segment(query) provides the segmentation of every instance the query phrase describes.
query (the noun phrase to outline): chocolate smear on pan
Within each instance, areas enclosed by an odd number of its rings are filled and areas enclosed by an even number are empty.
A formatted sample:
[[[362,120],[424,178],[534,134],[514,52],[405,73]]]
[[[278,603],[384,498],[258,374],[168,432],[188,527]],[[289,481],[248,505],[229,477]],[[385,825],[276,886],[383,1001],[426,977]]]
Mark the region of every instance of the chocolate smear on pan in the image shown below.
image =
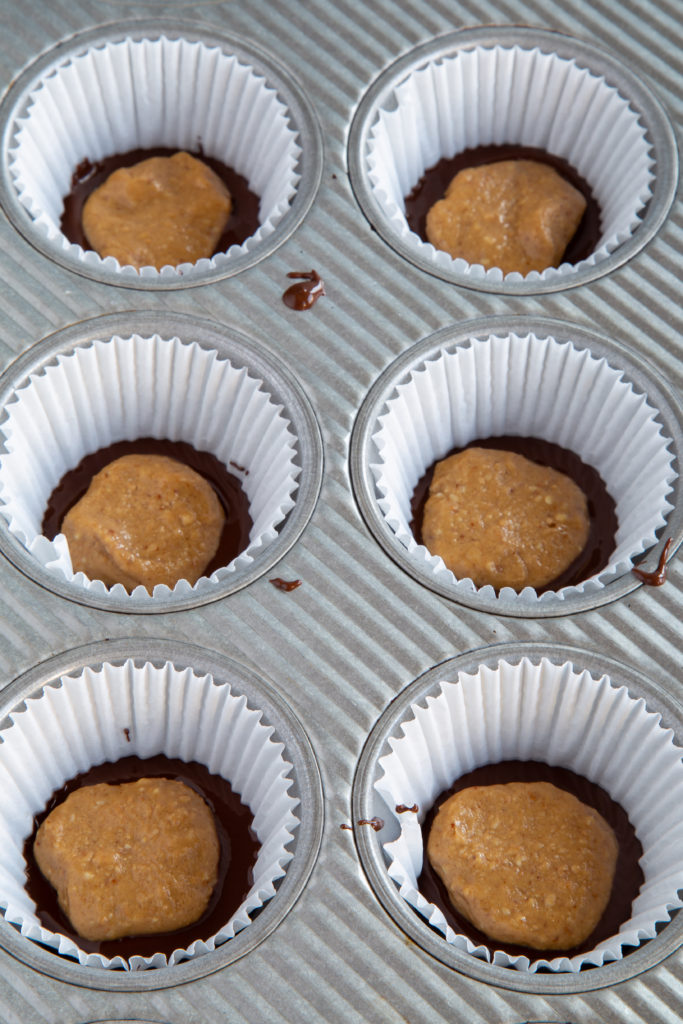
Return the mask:
[[[637,576],[645,585],[654,586],[662,586],[665,582],[667,578],[667,568],[666,563],[672,541],[669,537],[660,555],[659,561],[656,570],[648,572],[637,567],[632,569],[633,574]]]
[[[126,757],[116,762],[98,765],[69,781],[51,797],[44,811],[34,818],[33,831],[23,846],[27,868],[26,891],[36,904],[38,918],[45,929],[71,937],[84,952],[95,952],[107,957],[150,956],[159,951],[169,957],[175,949],[188,947],[194,941],[208,939],[225,925],[246,897],[253,883],[253,870],[260,846],[253,828],[253,815],[224,778],[210,774],[206,766],[158,755],[151,758]],[[52,809],[81,787],[101,783],[115,784],[135,781],[143,777],[168,778],[185,783],[200,794],[213,812],[220,846],[218,880],[206,911],[197,922],[175,932],[129,937],[99,942],[83,939],[74,931],[59,905],[56,892],[40,872],[33,855],[33,844],[39,826]]]
[[[278,589],[284,592],[291,592],[301,586],[303,581],[299,579],[290,580],[288,581],[281,578],[273,578],[268,581]]]
[[[615,503],[609,494],[598,472],[583,462],[575,453],[542,439],[512,436],[502,436],[471,441],[465,448],[477,447],[514,452],[536,463],[563,473],[574,481],[581,489],[586,497],[590,522],[589,536],[584,549],[563,573],[543,587],[537,589],[537,594],[575,585],[605,569],[614,550],[618,522]],[[422,544],[422,528],[424,509],[434,471],[433,463],[416,485],[411,502],[411,530],[418,543]],[[463,448],[453,448],[444,458],[464,450]]]
[[[80,245],[85,250],[92,249],[82,229],[82,213],[84,204],[92,192],[106,181],[115,170],[130,167],[152,157],[172,157],[178,149],[160,148],[138,149],[106,157],[96,163],[84,159],[77,167],[72,177],[71,191],[64,199],[64,207],[60,223],[61,229],[70,242]],[[240,245],[258,230],[260,198],[250,190],[245,178],[220,161],[203,153],[203,151],[187,151],[208,166],[223,182],[229,191],[232,202],[232,209],[225,229],[217,243],[214,255],[225,252],[233,245]]]
[[[466,936],[477,945],[482,944],[491,950],[500,949],[512,956],[524,955],[533,960],[580,955],[593,949],[601,942],[618,933],[620,926],[631,917],[631,907],[645,878],[639,864],[643,850],[625,811],[601,787],[568,769],[531,761],[506,761],[498,764],[481,766],[458,779],[449,790],[439,795],[426,817],[422,826],[425,854],[422,873],[418,880],[418,889],[426,899],[440,908],[450,926],[458,933]],[[568,792],[601,814],[614,831],[618,842],[619,850],[611,896],[603,915],[593,932],[581,945],[568,950],[538,950],[490,939],[476,928],[453,907],[445,887],[429,862],[426,852],[427,839],[438,807],[453,794],[472,786],[503,784],[511,782],[548,782]]]
[[[75,468],[67,472],[50,496],[42,523],[42,533],[51,540],[61,531],[61,524],[67,512],[86,492],[94,475],[115,459],[132,454],[150,454],[167,456],[185,464],[205,478],[213,487],[225,514],[225,521],[217,552],[202,574],[208,576],[219,568],[226,566],[248,546],[252,524],[247,497],[238,478],[229,472],[223,463],[210,453],[198,451],[188,443],[149,438],[132,441],[120,441],[85,456]]]
[[[317,271],[312,270],[308,272],[291,272],[287,273],[288,278],[300,279],[297,283],[288,287],[283,294],[282,298],[285,305],[296,311],[304,311],[313,307],[319,298],[325,294],[324,283]]]
[[[429,210],[436,202],[442,199],[452,179],[458,172],[469,168],[507,160],[533,160],[550,166],[583,195],[586,201],[586,209],[575,233],[565,251],[562,262],[575,264],[588,257],[596,250],[601,234],[600,209],[589,185],[567,161],[541,149],[514,145],[486,145],[465,150],[451,158],[444,158],[428,169],[409,195],[405,197],[405,211],[409,228],[427,242],[426,217]]]

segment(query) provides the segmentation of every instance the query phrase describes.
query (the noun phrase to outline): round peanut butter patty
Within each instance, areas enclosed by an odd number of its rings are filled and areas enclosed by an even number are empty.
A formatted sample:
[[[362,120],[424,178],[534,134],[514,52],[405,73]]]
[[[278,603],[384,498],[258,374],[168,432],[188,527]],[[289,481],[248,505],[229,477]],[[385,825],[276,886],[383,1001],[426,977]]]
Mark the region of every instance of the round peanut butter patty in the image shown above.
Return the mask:
[[[455,794],[440,807],[428,836],[427,851],[431,865],[442,880],[457,911],[493,940],[543,950],[567,950],[582,943],[591,933],[603,914],[611,893],[619,846],[612,829],[598,813],[565,791],[545,782],[470,787]]]
[[[182,578],[194,584],[217,550],[225,517],[219,501],[210,484],[191,468],[167,456],[147,455],[127,455],[113,461],[94,476],[86,493],[65,516],[61,529],[67,538],[74,572],[82,571],[91,579],[100,579],[108,586],[120,583],[129,590],[140,584],[150,589],[163,582],[171,588]]]
[[[131,935],[141,935],[173,931],[193,923],[204,913],[217,880],[219,845],[213,815],[201,796],[183,783],[169,779],[147,778],[120,785],[99,784],[78,789],[50,813],[38,830],[34,846],[35,859],[42,873],[57,890],[60,905],[78,934],[89,940],[109,940]]]
[[[498,267],[506,274],[516,271],[522,274],[558,266],[567,247],[578,227],[586,207],[584,196],[550,166],[530,160],[507,160],[465,169],[457,173],[446,190],[445,196],[431,207],[426,217],[426,236],[435,247],[472,264],[481,264],[486,269]]]
[[[423,542],[431,553],[440,557],[458,579],[471,578],[477,586],[510,587],[518,591],[526,586],[541,587],[558,577],[582,551],[588,538],[590,523],[585,495],[571,479],[558,471],[537,464],[512,452],[472,447],[437,462],[424,510],[422,533]]]
[[[212,256],[230,215],[232,204],[229,192],[218,176],[201,161],[185,152],[179,152],[170,157],[151,157],[129,168],[121,168],[113,172],[106,181],[89,196],[83,208],[83,230],[90,246],[103,258],[114,256],[122,266],[153,266],[159,269],[166,265],[174,266]]]

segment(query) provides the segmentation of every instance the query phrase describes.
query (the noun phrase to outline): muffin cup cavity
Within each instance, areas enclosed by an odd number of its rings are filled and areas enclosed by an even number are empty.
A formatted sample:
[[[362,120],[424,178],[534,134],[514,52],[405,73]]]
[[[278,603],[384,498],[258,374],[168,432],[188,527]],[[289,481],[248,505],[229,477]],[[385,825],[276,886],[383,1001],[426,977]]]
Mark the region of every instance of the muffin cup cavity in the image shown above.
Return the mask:
[[[578,972],[584,967],[601,965],[621,958],[630,948],[657,935],[657,925],[670,920],[670,911],[683,905],[677,890],[683,886],[683,864],[680,857],[683,803],[683,771],[680,748],[673,743],[673,732],[662,727],[659,715],[647,711],[644,702],[631,698],[625,686],[615,686],[606,675],[596,679],[587,669],[577,673],[570,663],[556,664],[544,658],[537,665],[525,658],[515,665],[503,660],[494,668],[484,667],[476,674],[461,673],[455,681],[442,683],[440,693],[429,698],[426,705],[414,704],[401,726],[402,736],[391,741],[392,753],[380,759],[376,788],[388,806],[418,803],[420,815],[395,815],[401,836],[385,846],[389,874],[406,900],[451,942],[471,955],[520,971]],[[646,879],[633,905],[631,919],[622,925],[618,935],[601,943],[589,954],[547,960],[506,954],[490,942],[490,950],[453,931],[438,908],[421,896],[417,883],[424,857],[420,823],[437,796],[461,776],[481,765],[510,760],[531,760],[566,767],[600,785],[626,810],[644,850],[641,864]]]
[[[249,925],[252,913],[275,895],[276,887],[294,853],[289,847],[298,828],[297,799],[289,794],[293,784],[291,764],[283,757],[284,744],[272,740],[273,728],[262,722],[262,711],[249,705],[245,697],[218,683],[210,675],[199,676],[190,669],[178,670],[170,663],[137,665],[130,659],[121,665],[104,664],[98,669],[85,668],[79,675],[65,676],[11,715],[12,726],[4,732],[0,758],[4,792],[13,794],[11,814],[6,803],[0,824],[5,854],[0,875],[0,903],[5,909],[5,918],[17,926],[21,934],[87,966],[132,970],[169,966],[211,952]],[[217,933],[166,956],[160,952],[151,957],[109,958],[82,950],[71,938],[51,932],[42,926],[24,889],[22,843],[31,834],[33,817],[43,809],[52,793],[72,778],[95,765],[133,755],[143,758],[159,753],[186,761],[197,761],[228,780],[252,812],[260,847],[252,886],[242,905]],[[31,785],[26,787],[26,765],[31,764]]]
[[[680,914],[683,867],[680,851],[681,829],[683,711],[666,686],[645,678],[641,672],[591,651],[553,644],[503,644],[457,656],[430,669],[404,689],[379,717],[364,746],[354,779],[351,817],[359,825],[377,818],[378,830],[356,827],[354,833],[362,865],[381,904],[410,939],[444,965],[479,982],[520,992],[564,996],[603,988],[638,977],[677,951],[683,942],[683,921]],[[446,926],[442,912],[421,895],[418,885],[424,854],[421,828],[435,799],[472,769],[511,761],[534,761],[575,772],[601,788],[626,812],[644,852],[639,863],[644,880],[632,905],[631,917],[580,957],[554,956],[546,962],[515,950],[503,954],[496,942],[477,944]]]
[[[322,786],[315,755],[300,721],[269,681],[243,664],[204,647],[148,637],[103,641],[64,652],[30,669],[4,689],[0,716],[0,778],[0,830],[4,841],[0,867],[0,947],[26,965],[60,981],[85,988],[140,993],[195,981],[248,955],[277,928],[301,894],[316,861],[323,829]],[[174,760],[197,762],[215,775],[224,777],[252,812],[260,850],[247,896],[232,918],[186,947],[154,954],[147,944],[140,956],[106,960],[81,949],[77,942],[42,927],[25,887],[24,843],[33,831],[33,816],[43,811],[50,796],[69,780],[91,769],[132,756],[143,759],[163,755]]]
[[[1,427],[5,447],[0,457],[0,515],[23,568],[76,599],[126,610],[158,610],[212,599],[240,586],[254,575],[260,562],[268,561],[285,545],[290,519],[310,512],[319,484],[318,441],[305,399],[288,388],[288,375],[253,343],[233,332],[231,336],[199,320],[175,316],[168,333],[98,336],[75,329],[64,343],[47,340],[44,355],[29,360],[32,370],[9,381]],[[210,452],[239,480],[248,500],[252,525],[248,546],[229,564],[192,584],[183,579],[172,588],[160,583],[151,592],[141,585],[128,594],[120,583],[110,587],[73,570],[65,537],[59,533],[52,542],[42,535],[42,521],[50,494],[65,474],[86,455],[119,441],[149,437],[187,442],[197,450]],[[156,320],[152,315],[123,317],[131,323]],[[186,340],[170,333],[174,326]]]
[[[305,98],[290,77],[271,58],[245,43],[166,18],[160,23],[133,22],[117,31],[100,30],[84,35],[64,54],[40,61],[19,95],[9,97],[6,161],[6,200],[16,225],[55,259],[88,276],[119,285],[146,288],[181,287],[231,275],[259,260],[287,236],[309,206],[319,178],[320,157],[317,124]],[[83,160],[93,164],[109,156],[153,148],[185,150],[217,159],[243,177],[259,199],[259,228],[243,242],[213,256],[177,266],[133,268],[69,241],[60,226],[64,199],[72,190],[72,177]]]
[[[352,175],[361,206],[386,239],[412,262],[444,279],[487,291],[538,292],[560,289],[595,278],[626,259],[657,229],[674,196],[665,166],[677,170],[676,150],[670,124],[659,103],[639,81],[601,51],[560,35],[535,30],[500,27],[452,33],[414,51],[388,69],[373,86],[359,110],[351,137]],[[469,263],[437,249],[412,231],[406,218],[405,201],[427,170],[442,160],[478,146],[511,145],[542,150],[567,162],[589,186],[601,212],[600,238],[594,251],[580,262],[523,274]],[[661,194],[655,204],[656,174],[662,173]],[[651,225],[643,231],[646,207]]]
[[[382,544],[420,581],[448,597],[488,610],[527,615],[563,614],[606,598],[604,591],[612,582],[627,579],[636,558],[656,543],[663,526],[674,533],[672,492],[677,486],[674,439],[681,435],[675,416],[661,424],[663,397],[653,382],[637,378],[625,355],[605,347],[595,336],[549,321],[510,320],[489,324],[490,334],[479,321],[471,331],[443,331],[419,345],[388,370],[369,395],[355,433],[352,462],[362,506]],[[570,450],[598,472],[616,505],[618,525],[613,552],[605,569],[577,585],[539,594],[530,586],[517,593],[510,588],[476,587],[471,579],[460,579],[413,537],[411,499],[418,481],[434,462],[475,440],[508,435],[539,438]]]

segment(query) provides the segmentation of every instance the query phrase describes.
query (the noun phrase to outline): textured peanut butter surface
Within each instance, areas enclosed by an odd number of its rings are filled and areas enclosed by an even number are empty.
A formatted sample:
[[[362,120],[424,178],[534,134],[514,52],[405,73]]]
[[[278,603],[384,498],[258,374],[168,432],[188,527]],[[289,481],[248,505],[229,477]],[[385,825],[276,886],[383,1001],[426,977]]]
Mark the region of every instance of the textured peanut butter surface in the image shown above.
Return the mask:
[[[440,556],[458,579],[471,578],[477,586],[511,587],[518,591],[526,586],[541,587],[558,577],[583,550],[589,535],[590,523],[585,495],[572,479],[557,471],[537,464],[516,453],[472,447],[437,462],[424,511],[422,537],[425,545],[432,554]]]
[[[551,167],[530,160],[509,160],[462,170],[453,178],[443,199],[434,204],[428,212],[426,222],[426,237],[435,247],[472,264],[482,264],[487,270],[498,266],[505,274],[517,271],[524,275],[533,270],[540,271],[560,264],[566,248],[577,229],[586,206],[584,196]]]
[[[91,246],[103,258],[113,255],[121,265],[163,267],[212,257],[231,212],[231,197],[225,185],[208,166],[186,153],[180,152],[170,157],[151,157],[129,168],[119,168],[87,199],[83,211],[83,230]]]
[[[33,850],[40,870],[57,891],[60,905],[77,933],[85,939],[97,941],[176,930],[197,921],[206,909],[217,879],[219,847],[213,815],[205,801],[192,788],[174,780],[145,778],[120,785],[99,784],[76,790],[50,813],[38,830]]]
[[[469,787],[455,794],[440,807],[430,832],[427,848],[429,860],[443,882],[456,909],[491,939],[544,950],[568,950],[582,943],[593,932],[609,901],[619,846],[611,828],[598,813],[568,793],[546,782]]]
[[[111,463],[94,476],[86,493],[65,516],[61,529],[67,538],[74,571],[82,571],[91,579],[100,579],[109,587],[119,582],[129,590],[140,584],[150,589],[163,582],[172,588],[181,578],[195,583],[217,551],[225,518],[221,505],[210,484],[191,468],[167,456],[147,455],[127,455]]]

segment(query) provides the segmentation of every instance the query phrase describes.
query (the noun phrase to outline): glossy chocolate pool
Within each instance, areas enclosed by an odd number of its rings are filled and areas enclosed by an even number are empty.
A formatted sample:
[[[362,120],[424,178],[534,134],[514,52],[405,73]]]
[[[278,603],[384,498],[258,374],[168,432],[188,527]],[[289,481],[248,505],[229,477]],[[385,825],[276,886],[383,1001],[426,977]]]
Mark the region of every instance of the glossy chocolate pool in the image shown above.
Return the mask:
[[[439,795],[424,821],[422,828],[425,850],[430,829],[438,807],[453,794],[468,787],[515,782],[548,782],[571,793],[584,803],[598,811],[615,832],[619,850],[612,892],[607,907],[594,931],[581,945],[568,950],[531,950],[525,947],[490,940],[455,910],[441,881],[431,867],[425,854],[423,871],[418,880],[418,888],[426,899],[440,908],[452,928],[475,943],[484,945],[492,950],[500,949],[512,956],[525,955],[534,960],[541,958],[552,959],[560,955],[573,956],[592,950],[598,944],[618,932],[621,925],[631,917],[631,906],[644,880],[639,863],[643,850],[625,811],[601,787],[568,769],[531,761],[506,761],[498,764],[482,766],[463,776],[447,791]]]
[[[210,453],[198,451],[187,442],[174,442],[162,439],[145,438],[132,441],[121,441],[88,455],[73,469],[66,473],[49,498],[42,525],[42,533],[51,540],[60,532],[63,519],[67,512],[86,492],[94,475],[115,459],[131,454],[150,454],[167,456],[188,465],[210,483],[218,497],[225,514],[225,522],[216,554],[204,570],[204,575],[210,575],[219,568],[227,565],[248,546],[252,524],[247,497],[237,476],[230,473],[223,463]]]
[[[92,249],[82,229],[82,209],[89,195],[107,179],[113,171],[125,167],[129,167],[155,156],[172,157],[178,150],[166,148],[138,149],[107,157],[100,161],[93,163],[86,159],[79,164],[72,177],[71,191],[64,199],[64,207],[61,222],[61,230],[71,243],[78,244],[86,250]],[[214,254],[225,252],[231,245],[240,245],[259,229],[259,197],[249,189],[246,179],[218,160],[199,151],[190,153],[208,166],[221,179],[228,189],[232,200],[232,209],[225,229],[217,243]]]
[[[509,451],[522,455],[534,462],[561,472],[568,476],[582,489],[587,500],[590,523],[589,535],[584,549],[565,571],[545,586],[536,590],[540,593],[578,584],[604,569],[614,549],[618,522],[615,503],[609,494],[598,472],[583,462],[578,455],[557,445],[537,438],[503,436],[473,440],[465,448],[478,447]],[[425,505],[434,471],[433,463],[416,485],[411,502],[411,529],[418,543],[422,543],[422,525]],[[455,454],[464,449],[455,447],[446,456]]]
[[[108,957],[151,956],[158,951],[168,956],[176,949],[185,948],[198,939],[206,940],[222,928],[245,899],[253,882],[253,868],[258,855],[259,845],[253,826],[253,815],[224,778],[211,774],[203,765],[158,755],[147,760],[133,756],[94,767],[73,779],[52,795],[44,811],[35,817],[33,831],[23,847],[27,868],[26,890],[36,904],[38,917],[45,929],[70,936],[85,952],[96,952]],[[74,932],[59,906],[55,891],[42,875],[33,857],[33,845],[37,829],[49,812],[75,790],[87,785],[131,782],[144,777],[163,777],[183,782],[198,792],[213,811],[220,845],[218,880],[207,909],[200,919],[192,925],[174,932],[98,942],[83,939]]]
[[[555,170],[583,195],[586,200],[586,209],[577,229],[566,249],[562,262],[577,263],[591,255],[597,247],[601,232],[599,207],[588,184],[567,161],[541,149],[514,145],[490,145],[468,149],[450,158],[444,158],[428,169],[409,195],[405,197],[405,212],[410,229],[427,242],[426,227],[426,217],[431,206],[442,198],[453,177],[461,170],[505,160],[533,160],[550,166]]]

